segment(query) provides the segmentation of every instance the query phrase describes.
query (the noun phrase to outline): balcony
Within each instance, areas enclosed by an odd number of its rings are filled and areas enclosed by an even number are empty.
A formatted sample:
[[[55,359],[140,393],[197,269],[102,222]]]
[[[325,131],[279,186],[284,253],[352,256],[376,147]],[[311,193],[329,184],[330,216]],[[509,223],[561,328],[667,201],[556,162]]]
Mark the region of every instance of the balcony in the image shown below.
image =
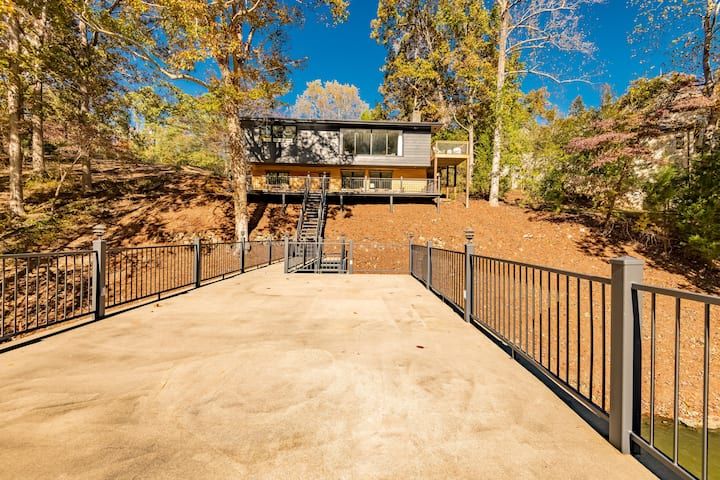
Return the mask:
[[[327,184],[328,194],[367,195],[389,196],[394,195],[405,195],[412,196],[437,195],[436,183],[433,179],[421,178],[403,178],[353,177],[329,177]],[[252,176],[249,181],[248,189],[251,193],[260,194],[303,194],[307,186],[310,191],[320,191],[322,187],[322,177],[312,176]]]
[[[441,159],[451,159],[466,160],[468,157],[468,153],[469,149],[467,141],[455,141],[442,140],[434,142],[433,152],[436,158]]]

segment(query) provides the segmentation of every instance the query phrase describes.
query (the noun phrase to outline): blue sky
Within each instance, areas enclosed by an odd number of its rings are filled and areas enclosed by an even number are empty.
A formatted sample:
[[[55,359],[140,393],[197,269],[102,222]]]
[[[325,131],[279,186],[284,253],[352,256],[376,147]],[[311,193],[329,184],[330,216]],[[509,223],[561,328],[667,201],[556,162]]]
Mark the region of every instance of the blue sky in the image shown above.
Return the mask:
[[[381,99],[378,88],[382,82],[381,68],[386,52],[370,38],[370,22],[375,16],[378,3],[374,0],[351,0],[349,20],[345,23],[331,28],[310,20],[303,28],[292,32],[290,37],[291,51],[295,57],[308,58],[304,67],[292,74],[293,89],[283,100],[292,104],[297,95],[303,91],[307,82],[317,79],[338,81],[357,85],[364,100],[372,105]],[[664,62],[663,54],[657,53],[647,59],[647,64],[640,65],[639,57],[632,54],[635,48],[628,45],[627,39],[633,28],[636,12],[623,1],[612,0],[588,8],[584,15],[584,22],[590,38],[597,46],[595,60],[599,65],[600,74],[594,77],[595,85],[574,84],[558,86],[529,76],[524,83],[524,90],[547,86],[552,94],[551,100],[564,111],[576,95],[581,94],[588,105],[599,104],[601,83],[609,83],[616,94],[624,92],[632,79],[642,75],[656,75],[660,73]],[[558,56],[554,61],[561,65],[568,59]]]

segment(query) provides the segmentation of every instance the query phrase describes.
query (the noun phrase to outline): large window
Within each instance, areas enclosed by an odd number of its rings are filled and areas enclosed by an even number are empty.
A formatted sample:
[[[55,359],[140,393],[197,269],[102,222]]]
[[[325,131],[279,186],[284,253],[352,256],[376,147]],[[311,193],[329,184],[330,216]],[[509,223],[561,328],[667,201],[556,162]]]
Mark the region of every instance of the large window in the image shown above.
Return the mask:
[[[352,190],[362,189],[364,186],[364,176],[365,172],[362,170],[341,170],[342,188]]]
[[[365,155],[388,156],[402,156],[402,135],[400,131],[390,130],[349,129],[341,131],[343,140],[343,150],[346,155]]]
[[[383,170],[381,171],[370,171],[369,174],[370,189],[387,190],[392,190],[392,171]]]
[[[273,142],[278,143],[287,140],[294,140],[297,133],[297,127],[289,125],[285,126],[281,125],[262,125],[254,129],[254,133],[255,141],[261,143],[269,143]]]
[[[272,171],[274,172],[266,172],[266,182],[268,186],[273,187],[281,186],[285,186],[289,185],[289,172]]]

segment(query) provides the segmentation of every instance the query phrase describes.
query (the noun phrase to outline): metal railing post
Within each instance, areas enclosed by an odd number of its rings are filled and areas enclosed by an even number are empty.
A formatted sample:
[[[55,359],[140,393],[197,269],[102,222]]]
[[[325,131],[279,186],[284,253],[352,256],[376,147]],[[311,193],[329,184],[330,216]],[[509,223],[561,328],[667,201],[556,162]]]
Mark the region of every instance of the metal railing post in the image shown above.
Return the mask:
[[[353,274],[354,257],[353,256],[353,244],[354,246],[353,240],[349,240],[348,246],[349,252],[349,259],[347,273],[349,274]]]
[[[430,290],[431,284],[431,278],[432,280],[431,273],[432,265],[431,261],[432,249],[432,242],[428,240],[427,245],[427,254],[426,283],[426,288]]]
[[[106,277],[107,261],[107,242],[102,238],[105,232],[105,225],[99,225],[93,228],[96,238],[91,245],[94,252],[93,258],[92,281],[92,306],[95,319],[102,319],[105,315],[106,291],[106,285],[105,281]]]
[[[408,234],[409,254],[409,271],[410,275],[413,275],[413,242],[414,236],[413,232]]]
[[[318,239],[315,244],[316,246],[316,256],[315,269],[315,273],[320,273],[321,268],[323,259],[323,247],[322,240]]]
[[[347,269],[346,251],[345,236],[341,237],[341,246],[340,259],[339,272],[337,273],[344,273],[348,270]]]
[[[631,448],[630,435],[634,413],[634,357],[635,339],[635,314],[639,314],[639,304],[634,312],[632,285],[642,283],[644,261],[626,256],[610,260],[612,273],[611,278],[611,330],[610,353],[610,392],[609,437],[610,443],[623,453],[630,453]]]
[[[284,273],[289,273],[289,236],[286,234],[284,237]]]
[[[465,237],[467,241],[465,245],[465,270],[464,309],[464,318],[467,323],[470,323],[473,301],[473,292],[472,269],[472,256],[474,253],[474,244],[473,246],[474,231],[468,227],[465,231]]]
[[[268,240],[268,265],[269,267],[272,263],[272,240]]]
[[[246,243],[244,239],[242,239],[241,242],[241,249],[240,270],[240,274],[245,273],[245,259]]]
[[[200,237],[195,237],[193,240],[194,253],[193,272],[193,277],[195,288],[200,288],[202,279],[201,256],[201,241]]]

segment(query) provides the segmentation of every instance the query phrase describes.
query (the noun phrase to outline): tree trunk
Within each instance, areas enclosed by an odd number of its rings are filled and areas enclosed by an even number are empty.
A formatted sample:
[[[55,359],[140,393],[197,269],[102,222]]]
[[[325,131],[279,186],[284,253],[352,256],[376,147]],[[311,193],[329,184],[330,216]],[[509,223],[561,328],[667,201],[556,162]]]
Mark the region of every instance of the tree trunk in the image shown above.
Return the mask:
[[[470,205],[470,193],[472,185],[474,169],[474,121],[470,121],[470,127],[468,133],[469,138],[468,141],[468,159],[466,169],[466,194],[465,205],[468,209]]]
[[[37,81],[33,87],[33,106],[31,115],[32,131],[32,143],[31,147],[32,153],[32,163],[33,171],[38,174],[44,174],[46,169],[44,151],[44,125],[43,102],[43,85],[42,81]]]
[[[712,95],[714,81],[711,63],[713,37],[715,32],[715,1],[708,1],[706,13],[703,17],[703,35],[702,58],[702,63],[705,88],[705,92],[708,97]]]
[[[78,153],[81,160],[82,172],[82,185],[83,189],[88,190],[92,188],[91,150],[92,136],[90,132],[90,128],[88,119],[89,113],[89,97],[86,85],[83,83],[80,88],[81,95],[79,131],[80,138],[78,140]]]
[[[233,108],[228,108],[227,113],[230,170],[232,175],[232,184],[234,212],[235,234],[236,241],[249,240],[248,222],[247,177],[247,157],[238,112]]]
[[[8,127],[9,184],[10,197],[9,202],[9,208],[12,213],[19,216],[25,216],[22,178],[23,160],[20,133],[20,124],[22,112],[22,88],[19,62],[20,52],[20,28],[19,19],[14,15],[6,17],[9,72],[7,87]]]
[[[493,137],[493,152],[491,170],[491,181],[489,199],[490,205],[494,207],[499,205],[501,166],[502,132],[502,95],[506,78],[506,56],[510,18],[507,0],[498,0],[498,4],[501,17],[498,35],[498,60],[496,76],[495,122]]]
[[[90,97],[88,84],[89,80],[86,72],[82,72],[79,87],[80,96],[79,117],[79,129],[78,154],[81,160],[82,170],[82,185],[83,189],[88,190],[92,188],[91,153],[90,148],[92,142],[91,127],[89,120],[90,106]],[[86,60],[89,65],[90,59],[90,55],[92,47],[88,38],[88,29],[85,21],[78,21],[78,27],[82,49],[86,56]]]
[[[43,1],[40,13],[38,17],[33,19],[34,26],[33,31],[28,37],[31,46],[33,59],[32,72],[33,78],[31,114],[31,152],[33,172],[37,174],[45,174],[44,141],[44,121],[43,72],[44,64],[42,59],[45,40],[45,35],[47,20],[47,2]]]

